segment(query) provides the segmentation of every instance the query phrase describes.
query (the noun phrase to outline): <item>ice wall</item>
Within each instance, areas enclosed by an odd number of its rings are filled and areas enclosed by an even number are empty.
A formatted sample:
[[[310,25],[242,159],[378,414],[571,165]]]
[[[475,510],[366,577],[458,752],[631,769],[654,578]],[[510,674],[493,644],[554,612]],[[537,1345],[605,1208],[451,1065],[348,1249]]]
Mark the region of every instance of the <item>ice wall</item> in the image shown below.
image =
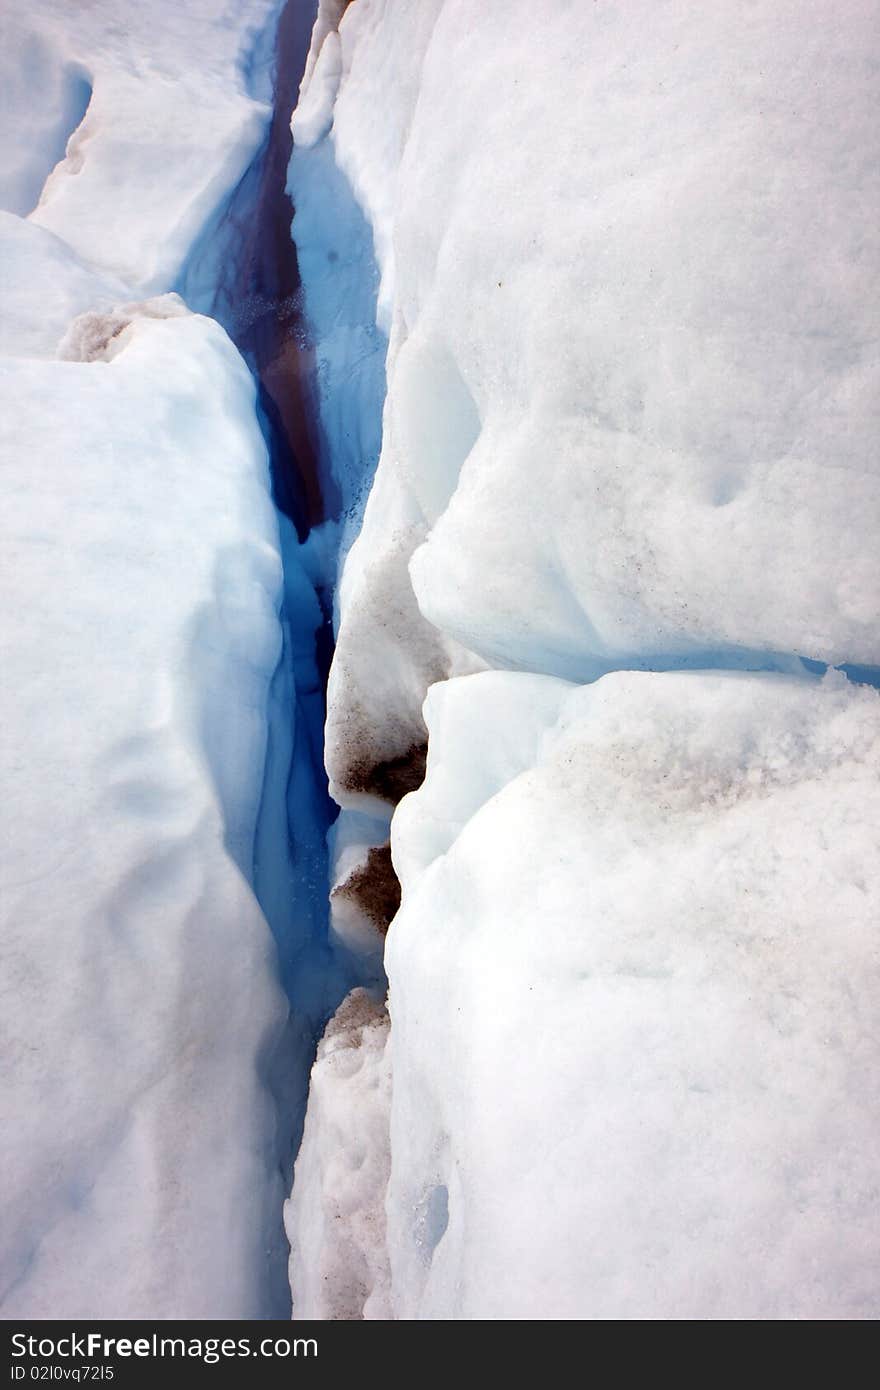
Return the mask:
[[[393,1077],[386,1217],[392,1313],[407,1317],[875,1316],[878,1231],[869,1196],[878,1128],[873,1104],[877,867],[870,812],[877,770],[878,696],[825,666],[876,674],[877,553],[876,374],[877,170],[872,88],[879,19],[876,3],[683,6],[359,1],[345,9],[322,4],[293,135],[307,147],[330,152],[369,221],[381,274],[377,317],[389,334],[382,449],[376,478],[340,583],[337,649],[330,678],[326,755],[333,793],[354,814],[385,816],[421,779],[428,722],[428,780],[393,815],[390,845],[404,895],[386,944]],[[289,1210],[295,1314],[326,1310],[295,1254],[313,1246],[318,1215],[298,1193],[328,1191],[316,1109]],[[352,1099],[352,1142],[367,1110]]]
[[[259,150],[270,124],[265,56],[279,10],[275,0],[224,2],[70,5],[41,0],[16,16],[3,7],[4,138],[0,158],[3,301],[0,311],[4,582],[2,711],[4,779],[10,822],[2,862],[3,1052],[10,1064],[0,1126],[4,1180],[0,1305],[6,1317],[257,1318],[287,1313],[281,1209],[291,1121],[277,1111],[273,1093],[293,1046],[278,950],[254,894],[255,859],[280,851],[267,829],[263,772],[282,645],[282,552],[254,381],[224,329],[169,293]]]

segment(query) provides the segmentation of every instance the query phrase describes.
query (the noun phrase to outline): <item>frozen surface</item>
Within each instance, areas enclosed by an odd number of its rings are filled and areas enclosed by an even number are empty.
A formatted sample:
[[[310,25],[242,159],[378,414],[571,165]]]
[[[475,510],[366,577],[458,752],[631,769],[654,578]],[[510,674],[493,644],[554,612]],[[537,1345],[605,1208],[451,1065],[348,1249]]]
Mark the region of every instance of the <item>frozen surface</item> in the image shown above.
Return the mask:
[[[63,241],[31,222],[5,212],[0,212],[0,354],[38,357],[54,357],[59,343],[74,316],[89,310],[104,311],[129,296],[123,284],[83,263]]]
[[[271,938],[248,885],[264,752],[266,694],[281,642],[276,608],[281,580],[277,535],[249,374],[224,333],[211,320],[187,315],[172,297],[167,317],[133,315],[109,360],[56,361],[7,358],[2,364],[3,549],[6,556],[2,667],[4,786],[10,808],[3,859],[3,1052],[13,1062],[4,1091],[2,1308],[5,1316],[257,1316],[273,1303],[266,1252],[281,1188],[274,1167],[274,1113],[257,1074],[283,1020]]]
[[[195,241],[256,153],[268,119],[266,64],[277,0],[76,4],[40,0],[27,7],[4,6],[0,66],[3,136],[0,152],[0,455],[4,576],[0,702],[4,791],[9,814],[2,855],[3,1053],[10,1066],[3,1097],[0,1307],[5,1317],[263,1317],[286,1312],[281,1225],[283,1143],[270,1090],[287,1013],[275,944],[251,889],[273,675],[281,651],[279,538],[251,376],[223,330],[169,293]]]
[[[131,0],[94,0],[86,6],[63,0],[39,0],[16,13],[4,6],[0,60],[4,138],[0,159],[0,207],[32,219],[65,239],[80,256],[121,277],[142,295],[169,288],[202,226],[243,174],[264,133],[270,110],[264,101],[255,99],[255,56],[261,54],[265,31],[277,16],[278,0],[187,0],[152,0],[148,6]]]
[[[334,158],[329,140],[301,144],[297,121],[293,121],[294,147],[288,173],[288,189],[295,208],[293,227],[305,318],[315,357],[315,406],[320,470],[325,480],[325,493],[336,492],[337,513],[325,539],[328,564],[327,584],[336,589],[338,557],[344,556],[358,530],[380,451],[387,339],[375,320],[378,278],[371,230]]]
[[[413,722],[439,660],[425,660],[433,626],[492,664],[588,680],[603,668],[687,659],[727,666],[746,648],[760,666],[776,651],[828,661],[877,662],[878,531],[876,302],[878,186],[872,74],[879,28],[876,4],[771,6],[546,5],[419,4],[358,0],[341,21],[342,73],[330,141],[373,226],[382,279],[379,309],[391,328],[383,451],[362,532],[345,574],[337,683],[332,688],[329,761],[338,785],[346,774],[333,743],[338,722],[366,707],[385,709],[392,646],[410,677],[397,679],[399,719]]]
[[[386,816],[404,900],[387,938],[392,1086],[386,1240],[392,1315],[405,1318],[877,1317],[877,1041],[879,696],[833,672],[819,682],[810,663],[878,665],[880,481],[876,464],[878,199],[874,86],[880,16],[876,2],[688,5],[362,0],[346,9],[322,4],[294,128],[301,152],[344,176],[369,225],[380,275],[375,313],[389,340],[381,454],[360,530],[341,577],[325,751],[332,792],[353,818],[337,833],[337,877],[356,864]],[[327,1150],[347,1151],[347,1083],[323,1069],[296,1176],[343,1240],[363,1238],[357,1218],[327,1202]],[[303,1251],[319,1239],[294,1188],[294,1303],[329,1316],[360,1316],[336,1264],[318,1301]],[[347,458],[341,429],[330,448]]]
[[[879,1132],[876,1099],[878,978],[880,697],[832,675],[821,684],[777,677],[619,673],[568,693],[549,683],[543,700],[519,700],[517,686],[535,677],[491,674],[434,688],[428,708],[434,771],[395,817],[392,844],[404,881],[404,903],[388,937],[393,1075],[389,1233],[394,1309],[400,1317],[634,1318],[873,1317],[878,1310],[876,1174]],[[442,771],[471,760],[472,805],[452,811]],[[431,860],[425,850],[425,827],[448,826]],[[521,748],[512,739],[517,701],[523,711]],[[536,749],[535,724],[539,706],[547,723]]]
[[[391,1074],[387,1054],[388,1016],[364,989],[356,989],[345,999],[326,1028],[312,1073],[308,1119],[297,1165],[293,1195],[285,1209],[285,1221],[291,1244],[291,1274],[295,1281],[294,1318],[328,1319],[390,1318],[388,1261],[385,1249],[385,1193],[389,1167],[388,1112]]]

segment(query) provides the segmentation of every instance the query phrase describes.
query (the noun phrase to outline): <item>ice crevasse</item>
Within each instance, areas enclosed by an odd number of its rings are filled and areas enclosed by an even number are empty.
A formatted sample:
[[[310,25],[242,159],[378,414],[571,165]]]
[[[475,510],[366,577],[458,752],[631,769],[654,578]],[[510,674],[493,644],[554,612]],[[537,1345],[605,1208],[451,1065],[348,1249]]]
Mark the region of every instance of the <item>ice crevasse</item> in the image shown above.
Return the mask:
[[[387,834],[403,900],[387,936],[388,1021],[350,1000],[320,1049],[288,1217],[295,1317],[868,1317],[880,1309],[876,1192],[880,710],[877,418],[877,165],[872,83],[880,26],[876,2],[688,5],[359,0],[321,6],[293,130],[296,148],[331,154],[370,223],[380,274],[378,317],[389,336],[381,457],[360,530],[341,575],[325,750],[333,791],[366,851]]]

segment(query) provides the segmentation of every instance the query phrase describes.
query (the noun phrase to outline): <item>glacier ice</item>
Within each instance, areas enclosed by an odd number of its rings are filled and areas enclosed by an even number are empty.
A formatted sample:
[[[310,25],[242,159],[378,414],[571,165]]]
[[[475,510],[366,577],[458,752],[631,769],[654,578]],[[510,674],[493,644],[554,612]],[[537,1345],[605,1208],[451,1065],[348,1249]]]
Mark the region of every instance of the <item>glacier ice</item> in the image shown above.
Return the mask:
[[[434,687],[428,705],[433,775],[406,801],[392,824],[394,855],[403,880],[403,905],[388,936],[392,1078],[388,1215],[393,1301],[397,1316],[437,1318],[813,1318],[873,1316],[878,1306],[875,1075],[880,1060],[872,1024],[878,992],[876,945],[880,884],[877,839],[880,696],[835,674],[820,684],[776,675],[613,673],[584,688],[517,673],[488,673]],[[492,777],[474,776],[472,805],[452,810],[442,771],[482,766],[492,758]],[[448,1190],[448,1226],[437,1244],[426,1240],[420,1208],[436,1186]],[[511,738],[516,700],[522,711],[519,749]],[[544,680],[548,690],[536,699],[517,687]],[[444,827],[428,854],[425,827]]]
[[[385,1193],[389,1158],[387,1114],[390,1088],[387,1012],[365,989],[356,989],[344,1000],[327,1026],[312,1073],[308,1113],[296,1184],[284,1215],[291,1240],[291,1270],[297,1279],[294,1317],[328,1319],[387,1319],[391,1314],[389,1299],[390,1279],[385,1240]]]
[[[280,951],[253,892],[256,882],[272,912],[279,884],[264,867],[287,841],[286,784],[299,791],[309,748],[293,756],[307,720],[290,727],[295,693],[307,706],[314,666],[315,588],[285,573],[253,378],[223,328],[175,296],[195,247],[216,223],[268,130],[267,52],[279,14],[277,0],[70,4],[40,0],[16,14],[4,6],[0,51],[4,120],[0,168],[0,369],[4,571],[2,715],[4,786],[11,814],[2,857],[3,1048],[11,1064],[0,1126],[4,1180],[0,1306],[5,1317],[267,1317],[289,1311],[281,1217],[292,1113],[278,1114],[278,1093],[311,1045],[307,971],[291,1015],[289,942]],[[279,661],[294,623],[282,608],[285,589],[313,649]],[[286,743],[279,751],[280,703],[288,702]]]
[[[727,3],[695,17],[689,7],[529,5],[490,6],[370,4],[354,6],[339,25],[344,62],[332,133],[338,159],[372,220],[391,332],[383,453],[360,537],[344,579],[353,620],[341,623],[338,658],[354,703],[383,706],[388,659],[372,662],[373,640],[394,644],[413,672],[408,711],[414,721],[430,675],[421,654],[423,643],[454,640],[493,665],[589,680],[602,669],[704,655],[728,666],[740,648],[876,665],[877,527],[875,304],[863,289],[877,274],[876,175],[870,103],[874,6],[811,6],[807,25],[800,2],[747,9]],[[423,637],[410,617],[395,632],[379,619],[394,568],[411,576]],[[443,430],[418,430],[422,379],[442,393]],[[414,607],[401,580],[399,606]],[[331,732],[341,702],[331,699]]]
[[[266,1256],[281,1199],[273,1106],[259,1076],[285,1018],[273,944],[248,882],[265,747],[267,687],[278,658],[281,567],[264,444],[255,419],[251,377],[221,328],[205,318],[135,316],[113,360],[71,361],[7,358],[0,364],[4,514],[3,722],[16,738],[4,741],[4,779],[11,815],[3,857],[4,1051],[16,1061],[4,1092],[2,1308],[5,1316],[258,1316],[279,1297]]]
[[[4,15],[4,106],[9,105],[10,135],[0,159],[0,205],[54,231],[83,258],[116,275],[144,297],[170,288],[201,228],[243,175],[265,131],[270,108],[249,91],[250,54],[277,15],[277,0],[244,0],[234,15],[218,0],[196,0],[184,7],[167,0],[155,0],[148,6],[104,0],[73,6],[63,0],[39,0],[24,13]],[[79,73],[89,83],[89,101],[81,114],[66,92]],[[67,137],[58,149],[60,131]]]
[[[288,1216],[294,1308],[322,1316],[369,1316],[370,1278],[353,1291],[334,1255],[350,1239],[363,1262],[363,1192],[347,1210],[334,1197],[333,1163],[357,1149],[365,1114],[385,1162],[386,1202],[367,1264],[389,1263],[388,1315],[407,1318],[872,1317],[878,1309],[873,1015],[876,1009],[878,695],[824,665],[876,674],[880,489],[876,460],[876,377],[877,165],[872,93],[877,3],[678,6],[564,3],[361,0],[347,8],[321,3],[294,128],[306,155],[332,160],[368,219],[380,272],[376,319],[389,334],[381,453],[361,525],[341,573],[325,752],[334,797],[364,825],[338,834],[337,883],[389,829],[403,903],[388,932],[387,1135],[348,1079],[319,1064]],[[312,1262],[332,1221],[320,1291]]]

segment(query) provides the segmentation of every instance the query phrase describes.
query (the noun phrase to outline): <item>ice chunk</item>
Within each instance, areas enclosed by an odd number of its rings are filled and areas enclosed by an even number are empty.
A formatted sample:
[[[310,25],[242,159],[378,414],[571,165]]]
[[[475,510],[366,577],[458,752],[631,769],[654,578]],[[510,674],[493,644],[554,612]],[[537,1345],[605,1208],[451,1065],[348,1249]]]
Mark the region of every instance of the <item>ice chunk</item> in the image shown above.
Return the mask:
[[[392,827],[394,864],[404,890],[436,859],[445,854],[469,819],[508,783],[535,763],[543,734],[553,725],[563,702],[573,687],[565,681],[524,674],[511,681],[506,673],[490,672],[433,685],[423,710],[431,738],[428,749],[426,777],[420,794],[405,797],[395,814]],[[474,739],[474,730],[485,725],[492,737]]]

